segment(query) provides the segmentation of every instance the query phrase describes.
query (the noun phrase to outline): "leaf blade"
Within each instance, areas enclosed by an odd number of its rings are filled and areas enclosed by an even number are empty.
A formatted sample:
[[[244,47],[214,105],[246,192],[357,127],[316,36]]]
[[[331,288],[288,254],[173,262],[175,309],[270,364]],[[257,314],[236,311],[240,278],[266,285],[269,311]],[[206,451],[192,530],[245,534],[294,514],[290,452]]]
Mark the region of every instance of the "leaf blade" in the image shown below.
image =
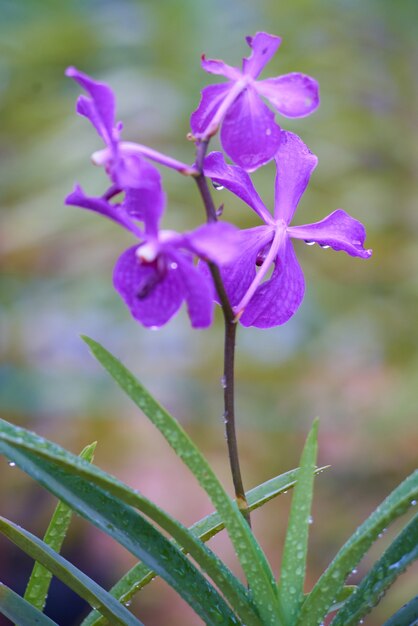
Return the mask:
[[[317,626],[327,613],[333,599],[339,592],[343,586],[346,578],[355,567],[382,531],[407,511],[410,507],[412,502],[418,499],[418,469],[404,480],[377,508],[355,532],[341,548],[327,569],[317,582],[303,604],[297,621],[296,626]]]
[[[35,561],[23,598],[41,611],[44,609],[52,577],[52,573],[38,562]],[[64,502],[59,501],[54,511],[47,529],[44,536],[43,541],[55,551],[59,553],[68,530],[72,516],[72,510]],[[80,456],[89,462],[93,460],[96,442],[87,446],[81,451]]]
[[[390,545],[359,584],[357,589],[332,621],[331,626],[355,626],[376,605],[387,590],[414,560],[418,559],[418,514],[411,521],[400,533]]]
[[[216,590],[196,568],[174,545],[139,514],[130,507],[105,491],[78,476],[74,477],[55,465],[49,463],[30,452],[14,449],[12,445],[0,441],[0,448],[7,448],[6,453],[20,467],[51,492],[58,496],[82,516],[113,538],[135,556],[157,571],[162,578],[179,593],[204,621],[231,626],[238,623],[232,612]],[[117,600],[105,591],[116,604]]]
[[[260,546],[251,532],[236,504],[232,502],[206,460],[190,439],[184,430],[171,415],[156,402],[127,368],[122,365],[113,355],[95,341],[87,337],[83,337],[94,356],[109,374],[158,429],[179,457],[191,471],[210,498],[223,519],[227,530],[247,579],[256,605],[261,617],[267,626],[283,626],[283,612],[278,597],[274,579],[270,566]]]
[[[115,626],[144,626],[129,611],[96,583],[64,558],[56,553],[41,540],[0,515],[0,532],[8,538],[30,556],[40,562],[51,571],[67,585],[87,601],[92,606],[100,609]]]
[[[0,613],[12,621],[20,626],[58,626],[58,624],[45,615],[30,603],[4,584],[0,582]]]
[[[300,463],[300,469],[297,481],[293,491],[292,503],[283,554],[279,590],[279,594],[288,624],[293,624],[296,616],[304,597],[304,585],[306,570],[307,551],[311,508],[317,451],[318,423],[316,418],[306,440]]]

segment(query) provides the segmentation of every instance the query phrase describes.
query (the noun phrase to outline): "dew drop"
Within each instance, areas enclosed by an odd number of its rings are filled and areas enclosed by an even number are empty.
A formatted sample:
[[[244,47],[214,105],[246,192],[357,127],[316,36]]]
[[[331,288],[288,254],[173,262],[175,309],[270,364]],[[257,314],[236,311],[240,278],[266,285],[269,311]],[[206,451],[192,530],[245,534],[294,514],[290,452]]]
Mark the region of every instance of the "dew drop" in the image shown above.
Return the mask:
[[[417,504],[417,500],[413,499],[415,500],[411,500],[410,504],[413,506],[416,506]]]
[[[315,242],[314,241],[304,240],[304,241],[306,245],[311,246],[315,245]]]
[[[329,249],[330,247],[329,245],[319,244],[322,249]]]
[[[13,467],[12,468],[16,466],[16,463],[11,461],[9,462],[8,463],[9,467]]]
[[[353,575],[357,574],[358,571],[355,567],[351,572],[352,576]]]
[[[224,376],[222,376],[220,380],[222,388],[225,389],[226,389],[227,385],[226,377]]]
[[[224,189],[224,186],[220,184],[215,181],[212,181],[212,186],[213,184],[214,189],[218,191]]]
[[[154,325],[149,327],[151,331],[155,331],[159,330],[159,326]]]
[[[170,265],[170,269],[177,269],[178,265],[176,262],[172,262]]]
[[[312,515],[310,515],[308,519],[308,524],[313,524],[314,521]]]

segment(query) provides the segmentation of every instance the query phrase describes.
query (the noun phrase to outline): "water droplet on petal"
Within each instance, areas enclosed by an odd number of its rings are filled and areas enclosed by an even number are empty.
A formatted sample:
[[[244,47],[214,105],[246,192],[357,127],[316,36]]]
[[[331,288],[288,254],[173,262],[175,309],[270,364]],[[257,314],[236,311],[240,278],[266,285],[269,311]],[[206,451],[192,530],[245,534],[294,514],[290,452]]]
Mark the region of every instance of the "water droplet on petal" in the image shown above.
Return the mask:
[[[322,249],[329,249],[330,247],[329,245],[323,244],[319,244]]]
[[[213,184],[214,189],[218,191],[224,189],[224,186],[220,184],[215,181],[212,181],[212,186]]]
[[[151,329],[149,330],[155,331],[159,330],[159,326],[155,325],[148,327]]]
[[[315,242],[314,241],[304,240],[304,241],[306,245],[311,246],[315,245]]]
[[[171,264],[170,262],[170,269],[174,269],[173,270],[178,268],[178,264],[176,262],[172,262]]]

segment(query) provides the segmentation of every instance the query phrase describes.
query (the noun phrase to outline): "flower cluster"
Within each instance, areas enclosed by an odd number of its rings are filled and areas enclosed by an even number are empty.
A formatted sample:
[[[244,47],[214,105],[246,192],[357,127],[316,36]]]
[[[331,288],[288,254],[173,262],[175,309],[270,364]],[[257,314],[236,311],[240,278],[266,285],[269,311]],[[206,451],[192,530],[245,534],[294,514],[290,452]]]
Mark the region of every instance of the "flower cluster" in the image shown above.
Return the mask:
[[[101,197],[90,197],[77,185],[65,203],[95,211],[116,222],[131,233],[137,242],[119,257],[114,272],[114,285],[135,318],[145,326],[157,328],[165,324],[179,309],[185,300],[192,325],[198,329],[211,325],[214,303],[219,300],[207,263],[218,265],[222,283],[236,317],[245,326],[270,327],[285,323],[300,306],[304,293],[304,277],[293,248],[292,238],[344,251],[350,255],[367,259],[372,253],[363,246],[366,234],[363,225],[342,210],[335,211],[319,222],[302,226],[290,226],[291,221],[318,160],[296,134],[282,130],[276,122],[274,112],[262,101],[264,97],[280,114],[290,117],[301,117],[311,114],[319,104],[318,84],[311,77],[298,73],[257,80],[266,63],[272,58],[280,44],[281,39],[263,32],[247,39],[252,55],[243,59],[242,71],[221,61],[202,58],[202,66],[208,73],[224,75],[228,82],[205,86],[198,109],[191,115],[191,130],[197,146],[206,145],[219,128],[222,148],[234,164],[228,164],[221,152],[211,152],[201,164],[187,165],[143,145],[121,141],[122,124],[115,121],[115,97],[109,87],[70,67],[66,73],[80,84],[87,93],[77,100],[77,112],[89,119],[104,142],[106,147],[92,155],[93,163],[104,166],[111,184]],[[225,222],[211,222],[185,234],[159,229],[166,202],[160,173],[151,161],[197,178],[209,177],[215,185],[225,187],[253,209],[264,224],[243,231]],[[274,159],[276,167],[274,210],[271,214],[254,188],[249,173]],[[114,201],[122,193],[122,201]]]

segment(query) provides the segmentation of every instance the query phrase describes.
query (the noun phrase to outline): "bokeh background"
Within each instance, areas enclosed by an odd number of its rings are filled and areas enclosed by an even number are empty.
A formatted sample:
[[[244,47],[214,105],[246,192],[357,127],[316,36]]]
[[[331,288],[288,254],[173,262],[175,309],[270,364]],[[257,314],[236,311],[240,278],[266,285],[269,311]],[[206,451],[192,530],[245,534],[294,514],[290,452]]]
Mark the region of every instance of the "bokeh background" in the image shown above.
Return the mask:
[[[243,36],[263,30],[283,36],[283,46],[268,67],[267,76],[298,70],[313,75],[321,84],[322,105],[315,115],[299,121],[283,120],[283,126],[300,134],[320,161],[293,223],[314,222],[340,206],[365,223],[374,255],[368,262],[295,242],[306,277],[307,293],[301,309],[286,326],[266,331],[240,329],[238,340],[237,381],[239,434],[245,483],[250,487],[295,466],[313,416],[321,417],[320,462],[333,467],[317,479],[309,561],[310,587],[343,542],[387,494],[416,466],[418,443],[417,401],[418,361],[418,208],[415,200],[417,161],[417,3],[413,0],[295,0],[291,2],[235,0],[181,1],[0,0],[0,355],[1,414],[77,452],[89,441],[99,440],[95,462],[148,495],[188,524],[210,511],[210,504],[172,452],[93,361],[78,335],[92,335],[120,357],[188,429],[230,489],[221,413],[222,325],[219,310],[214,328],[192,332],[184,311],[160,332],[148,332],[135,323],[111,287],[111,272],[116,259],[132,240],[114,224],[75,208],[62,206],[64,197],[78,180],[90,194],[103,192],[106,175],[90,164],[89,155],[102,144],[87,122],[73,114],[78,87],[63,74],[70,63],[112,85],[118,98],[118,116],[125,124],[124,137],[150,145],[187,162],[193,161],[193,145],[186,141],[189,115],[199,101],[199,90],[212,79],[199,69],[201,52],[236,65],[247,51]],[[133,558],[79,518],[74,521],[63,553],[104,585],[109,587],[133,562]],[[52,498],[4,460],[0,461],[0,512],[41,535],[55,503]],[[132,607],[148,626],[193,626],[202,622],[158,580],[141,593]],[[191,181],[169,171],[163,173],[169,204],[163,225],[172,228],[192,228],[203,219],[198,194]],[[254,515],[255,531],[278,571],[290,496],[286,495]],[[62,626],[78,625],[87,607],[55,581],[46,612]],[[0,537],[0,579],[22,593],[32,563]],[[417,591],[417,567],[402,577],[364,625],[378,626]],[[215,200],[225,203],[225,217],[244,226],[256,225],[255,217],[240,203],[219,190]],[[270,165],[254,176],[261,194],[271,206],[274,171]],[[377,543],[350,582],[358,580],[393,536],[393,530]],[[226,537],[221,536],[211,543],[235,569],[234,555]]]

